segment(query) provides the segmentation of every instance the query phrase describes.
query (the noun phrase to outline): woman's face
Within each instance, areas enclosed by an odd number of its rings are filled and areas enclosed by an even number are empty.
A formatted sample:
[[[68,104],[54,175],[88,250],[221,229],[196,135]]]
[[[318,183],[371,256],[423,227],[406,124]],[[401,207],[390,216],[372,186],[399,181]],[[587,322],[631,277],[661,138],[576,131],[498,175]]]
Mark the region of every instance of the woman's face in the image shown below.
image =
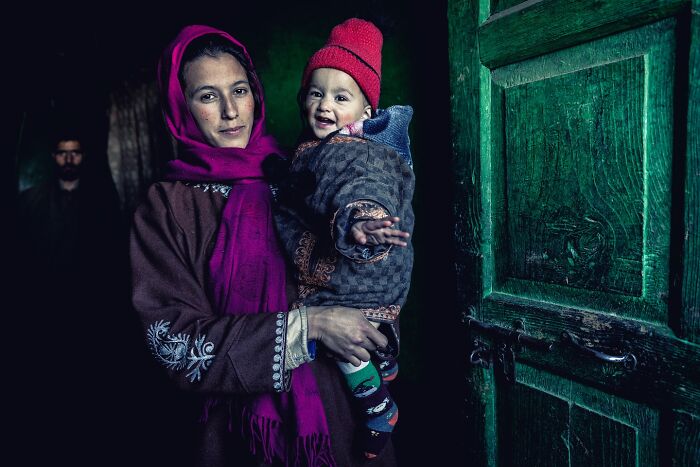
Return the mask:
[[[185,65],[183,76],[186,84],[185,95],[189,109],[206,141],[214,147],[245,148],[248,144],[254,121],[254,98],[245,70],[238,60],[228,53],[224,53],[215,57],[201,56]]]

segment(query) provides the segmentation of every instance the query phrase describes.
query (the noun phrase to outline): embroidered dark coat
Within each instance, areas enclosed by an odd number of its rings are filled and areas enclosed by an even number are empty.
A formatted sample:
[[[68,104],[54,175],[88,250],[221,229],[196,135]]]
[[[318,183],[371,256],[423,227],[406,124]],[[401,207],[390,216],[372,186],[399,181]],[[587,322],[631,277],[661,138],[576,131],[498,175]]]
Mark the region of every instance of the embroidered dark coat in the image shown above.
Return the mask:
[[[282,244],[295,266],[299,286],[298,303],[306,305],[340,305],[362,309],[368,319],[393,325],[408,294],[413,261],[413,249],[409,240],[407,248],[389,245],[368,246],[355,243],[348,232],[355,221],[397,216],[402,220],[395,227],[412,234],[414,223],[414,216],[411,204],[415,185],[413,172],[406,162],[388,146],[357,137],[336,134],[328,139],[302,144],[297,150],[289,171],[292,177],[306,171],[313,173],[315,180],[313,191],[300,203],[289,202],[281,195],[275,219]],[[398,334],[398,326],[392,326],[394,333]]]
[[[199,446],[194,464],[209,467],[229,465],[246,466],[259,464],[249,455],[247,443],[241,439],[239,430],[229,428],[241,425],[236,418],[236,402],[250,394],[274,391],[274,361],[284,361],[284,355],[275,351],[277,335],[286,335],[285,312],[244,315],[220,315],[213,307],[208,294],[208,263],[214,243],[220,215],[230,187],[215,185],[190,186],[179,182],[162,182],[153,185],[135,214],[131,240],[131,254],[133,279],[133,303],[147,330],[147,336],[156,357],[172,380],[183,390],[205,396],[219,396],[222,402],[210,409],[207,422],[201,425]],[[317,359],[309,363],[317,380],[330,431],[333,454],[338,465],[356,466],[370,464],[352,454],[352,439],[355,428],[351,413],[350,398],[334,361],[323,355],[317,355]],[[389,446],[371,465],[378,466],[395,465],[393,448]],[[187,347],[169,354],[167,343],[174,344],[178,336],[189,338]],[[163,325],[167,325],[167,331],[162,334]],[[198,347],[194,342],[198,340],[203,344]]]

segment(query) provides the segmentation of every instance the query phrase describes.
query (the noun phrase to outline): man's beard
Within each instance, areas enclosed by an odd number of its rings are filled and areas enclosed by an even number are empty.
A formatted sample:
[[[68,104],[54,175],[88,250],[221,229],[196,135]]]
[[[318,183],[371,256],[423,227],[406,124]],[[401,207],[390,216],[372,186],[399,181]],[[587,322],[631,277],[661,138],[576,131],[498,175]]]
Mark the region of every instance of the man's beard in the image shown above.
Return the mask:
[[[80,175],[80,167],[73,164],[66,164],[63,166],[58,168],[58,175],[61,180],[66,181],[74,181],[78,179]]]

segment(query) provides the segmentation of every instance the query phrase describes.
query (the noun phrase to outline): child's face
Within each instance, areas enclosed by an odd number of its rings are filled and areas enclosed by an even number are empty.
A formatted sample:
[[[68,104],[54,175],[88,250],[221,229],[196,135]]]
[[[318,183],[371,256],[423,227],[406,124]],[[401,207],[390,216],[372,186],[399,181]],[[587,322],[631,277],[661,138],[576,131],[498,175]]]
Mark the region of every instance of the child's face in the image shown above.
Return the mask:
[[[313,71],[310,78],[309,88],[305,101],[307,120],[315,136],[320,139],[332,132],[358,120],[363,120],[371,117],[371,106],[367,103],[361,90],[353,78],[345,72],[331,68],[320,68]]]

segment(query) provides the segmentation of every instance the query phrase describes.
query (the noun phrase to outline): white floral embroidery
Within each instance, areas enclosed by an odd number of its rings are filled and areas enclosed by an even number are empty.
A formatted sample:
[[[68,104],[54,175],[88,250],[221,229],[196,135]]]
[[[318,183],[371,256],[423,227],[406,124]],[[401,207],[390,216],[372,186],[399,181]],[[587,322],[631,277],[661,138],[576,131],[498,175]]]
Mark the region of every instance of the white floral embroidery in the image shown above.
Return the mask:
[[[180,333],[174,335],[168,334],[170,326],[170,321],[160,320],[149,326],[147,333],[149,347],[157,360],[168,368],[177,371],[185,369],[190,370],[185,376],[192,382],[201,380],[202,372],[209,368],[215,355],[213,354],[214,346],[213,342],[205,342],[206,335],[195,337],[194,344],[190,349],[190,334]]]
[[[191,187],[198,188],[204,191],[209,191],[221,193],[225,198],[227,198],[231,189],[231,186],[222,184],[202,183],[192,184],[187,182],[186,185]]]

